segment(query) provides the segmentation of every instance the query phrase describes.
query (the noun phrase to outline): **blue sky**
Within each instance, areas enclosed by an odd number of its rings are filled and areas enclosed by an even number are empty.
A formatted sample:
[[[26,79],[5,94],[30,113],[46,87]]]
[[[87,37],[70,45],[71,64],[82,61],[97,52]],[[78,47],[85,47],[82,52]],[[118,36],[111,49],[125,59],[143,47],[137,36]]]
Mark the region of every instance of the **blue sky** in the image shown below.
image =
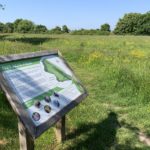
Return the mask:
[[[13,22],[15,19],[20,18],[32,20],[33,22],[37,24],[41,24],[45,25],[49,28],[55,27],[57,25],[61,26],[65,24],[72,29],[87,28],[87,29],[94,28],[99,28],[101,24],[105,23],[109,23],[113,29],[116,24],[119,18],[121,18],[125,13],[134,12],[144,13],[148,11],[150,11],[150,0],[0,0],[0,3],[5,4],[6,6],[4,11],[0,10],[0,22]]]

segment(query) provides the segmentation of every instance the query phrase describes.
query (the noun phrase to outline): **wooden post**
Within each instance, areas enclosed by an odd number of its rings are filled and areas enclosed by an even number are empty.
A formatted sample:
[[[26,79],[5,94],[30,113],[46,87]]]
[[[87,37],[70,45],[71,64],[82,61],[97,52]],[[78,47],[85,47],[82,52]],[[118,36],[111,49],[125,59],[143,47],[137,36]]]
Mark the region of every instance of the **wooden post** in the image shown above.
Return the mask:
[[[33,139],[27,131],[20,119],[18,117],[18,124],[19,136],[20,146],[20,150],[34,150],[34,140]]]
[[[56,127],[55,131],[57,140],[59,143],[64,141],[65,139],[65,116],[64,116],[56,123]]]

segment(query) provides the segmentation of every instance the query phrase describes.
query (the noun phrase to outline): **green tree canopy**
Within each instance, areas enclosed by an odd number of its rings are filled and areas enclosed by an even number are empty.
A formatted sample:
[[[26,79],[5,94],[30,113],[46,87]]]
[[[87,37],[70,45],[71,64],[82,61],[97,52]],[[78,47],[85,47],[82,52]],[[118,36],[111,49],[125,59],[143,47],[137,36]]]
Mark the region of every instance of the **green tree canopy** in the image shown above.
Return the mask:
[[[17,31],[20,33],[28,33],[33,32],[34,28],[34,26],[33,22],[32,22],[28,20],[21,20],[18,25],[17,27]]]
[[[50,30],[49,33],[54,34],[62,34],[63,33],[61,29],[61,27],[57,26],[56,27]]]
[[[6,33],[12,33],[14,31],[14,27],[13,23],[7,23],[4,25],[3,32]]]
[[[44,33],[48,31],[46,27],[47,26],[41,25],[36,25],[34,30],[36,34],[37,33]]]
[[[150,35],[150,12],[146,12],[148,13],[141,15],[138,22],[136,34],[149,35]]]
[[[4,29],[4,24],[0,22],[0,33],[3,33]]]
[[[138,23],[141,16],[141,14],[139,13],[128,13],[130,14],[125,14],[123,18],[121,19],[119,19],[119,20],[114,31],[115,34],[136,34],[137,29],[138,27]]]
[[[18,24],[24,19],[16,19],[13,24],[14,24],[14,32],[17,32],[18,30]]]
[[[110,25],[106,23],[102,25],[101,26],[100,30],[103,31],[110,32],[111,30],[110,29]]]
[[[67,26],[68,25],[63,25],[62,27],[62,31],[65,33],[69,33],[70,30],[69,29]]]

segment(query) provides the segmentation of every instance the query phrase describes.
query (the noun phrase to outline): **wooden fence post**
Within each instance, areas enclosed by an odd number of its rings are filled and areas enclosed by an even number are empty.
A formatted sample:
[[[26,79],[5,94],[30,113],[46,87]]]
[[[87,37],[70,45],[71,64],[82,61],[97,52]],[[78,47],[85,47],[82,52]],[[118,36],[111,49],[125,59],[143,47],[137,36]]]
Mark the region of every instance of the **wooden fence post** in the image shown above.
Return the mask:
[[[18,124],[19,136],[20,146],[20,150],[34,150],[34,141],[30,134],[29,134],[23,124],[19,118],[18,119]]]
[[[59,143],[64,141],[66,137],[65,136],[65,120],[66,122],[65,117],[64,115],[56,124],[56,128],[55,131],[57,140]]]

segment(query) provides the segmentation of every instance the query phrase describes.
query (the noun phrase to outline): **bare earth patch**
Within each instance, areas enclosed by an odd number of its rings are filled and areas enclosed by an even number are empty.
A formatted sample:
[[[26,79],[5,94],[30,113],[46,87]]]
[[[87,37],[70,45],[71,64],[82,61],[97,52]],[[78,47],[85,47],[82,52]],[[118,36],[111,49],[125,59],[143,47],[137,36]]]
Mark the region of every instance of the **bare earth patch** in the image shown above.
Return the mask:
[[[144,133],[140,132],[139,131],[139,136],[138,136],[140,141],[149,146],[150,146],[150,137],[146,136]]]
[[[8,143],[7,140],[3,139],[5,140],[0,139],[0,145],[6,145]]]

